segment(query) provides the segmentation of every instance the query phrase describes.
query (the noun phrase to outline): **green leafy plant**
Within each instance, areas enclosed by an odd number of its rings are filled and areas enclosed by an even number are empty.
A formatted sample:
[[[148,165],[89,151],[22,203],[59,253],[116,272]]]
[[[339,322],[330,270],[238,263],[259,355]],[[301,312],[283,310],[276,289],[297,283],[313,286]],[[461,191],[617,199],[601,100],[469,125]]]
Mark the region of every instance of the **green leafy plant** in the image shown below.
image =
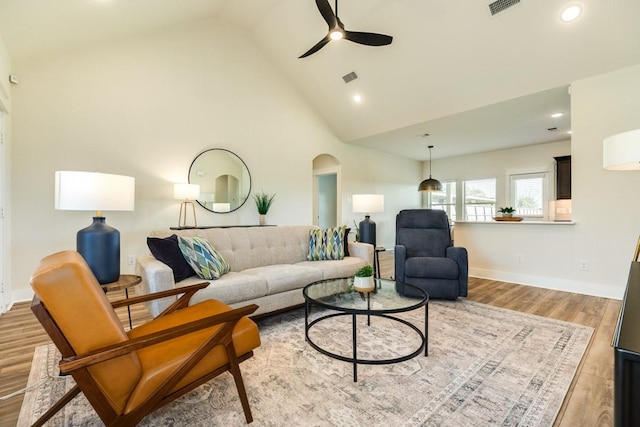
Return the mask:
[[[371,265],[365,265],[356,271],[355,276],[358,277],[368,277],[373,275],[373,269]]]
[[[253,197],[255,201],[257,209],[259,214],[263,215],[267,214],[269,209],[273,202],[276,194],[268,194],[263,192],[255,194]]]
[[[499,208],[498,212],[503,213],[507,213],[507,214],[516,212],[514,211],[516,210],[512,207],[503,207]]]

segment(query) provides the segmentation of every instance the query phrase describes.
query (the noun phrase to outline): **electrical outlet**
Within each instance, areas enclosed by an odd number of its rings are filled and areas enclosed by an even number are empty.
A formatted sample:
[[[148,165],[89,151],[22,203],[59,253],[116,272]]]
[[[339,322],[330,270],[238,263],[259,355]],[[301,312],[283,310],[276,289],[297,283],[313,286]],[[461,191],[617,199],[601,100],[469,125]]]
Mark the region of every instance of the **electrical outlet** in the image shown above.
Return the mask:
[[[586,271],[589,269],[589,265],[588,260],[584,259],[581,259],[579,262],[579,266],[580,270],[585,271]]]
[[[515,262],[519,264],[523,263],[523,256],[520,254],[516,254],[515,257]]]
[[[132,266],[136,264],[135,263],[136,259],[134,255],[129,255],[128,258],[128,265]]]

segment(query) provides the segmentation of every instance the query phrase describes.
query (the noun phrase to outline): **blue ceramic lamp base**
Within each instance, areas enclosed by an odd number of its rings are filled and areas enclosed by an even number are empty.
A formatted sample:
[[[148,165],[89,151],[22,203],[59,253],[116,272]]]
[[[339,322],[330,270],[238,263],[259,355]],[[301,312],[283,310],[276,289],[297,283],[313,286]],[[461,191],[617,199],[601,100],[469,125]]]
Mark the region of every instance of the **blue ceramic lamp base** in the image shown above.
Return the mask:
[[[110,226],[105,223],[105,217],[95,216],[90,226],[78,231],[77,236],[77,250],[84,258],[100,284],[104,284],[114,282],[118,280],[120,275],[120,234],[118,230]]]
[[[372,220],[371,220],[369,215],[366,215],[364,220],[359,223],[360,242],[372,244],[375,248],[376,244],[376,223]]]

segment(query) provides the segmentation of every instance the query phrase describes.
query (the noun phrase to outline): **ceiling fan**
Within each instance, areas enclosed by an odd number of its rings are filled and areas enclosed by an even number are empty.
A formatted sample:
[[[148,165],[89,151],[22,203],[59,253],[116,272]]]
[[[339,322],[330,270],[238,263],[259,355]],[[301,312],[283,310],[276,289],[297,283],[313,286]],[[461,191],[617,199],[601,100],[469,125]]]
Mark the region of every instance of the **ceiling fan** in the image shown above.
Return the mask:
[[[365,32],[354,32],[345,30],[344,25],[338,16],[338,0],[335,1],[335,12],[332,10],[328,0],[316,0],[317,7],[329,27],[328,34],[310,49],[298,58],[304,58],[318,51],[332,40],[345,39],[357,43],[370,46],[381,46],[391,44],[393,37],[381,34]]]

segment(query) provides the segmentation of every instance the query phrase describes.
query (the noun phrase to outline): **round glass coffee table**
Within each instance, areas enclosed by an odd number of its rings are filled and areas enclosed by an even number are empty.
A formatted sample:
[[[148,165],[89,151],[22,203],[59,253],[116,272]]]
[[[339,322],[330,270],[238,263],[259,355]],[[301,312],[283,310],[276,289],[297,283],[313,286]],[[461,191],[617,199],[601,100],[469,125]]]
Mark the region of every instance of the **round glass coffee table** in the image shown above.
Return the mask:
[[[374,291],[366,293],[360,293],[353,290],[352,284],[353,278],[340,278],[319,281],[306,286],[303,290],[303,294],[305,301],[305,340],[316,350],[330,357],[353,364],[353,370],[354,382],[357,382],[357,364],[364,364],[376,365],[398,363],[414,358],[424,350],[424,354],[428,357],[428,294],[419,288],[404,283],[422,297],[414,298],[406,297],[397,293],[395,281],[382,279],[374,279],[376,285]],[[418,335],[420,343],[419,347],[409,354],[391,358],[379,359],[363,359],[358,357],[357,350],[358,346],[357,321],[358,316],[366,316],[367,325],[371,326],[371,317],[385,318],[405,325]],[[347,356],[330,351],[320,346],[310,338],[309,331],[318,323],[338,316],[350,316],[352,324],[352,356]],[[424,306],[424,333],[419,327],[404,319],[394,316],[394,314],[415,310]],[[322,313],[316,318],[310,321],[310,314],[313,306],[330,310]]]

